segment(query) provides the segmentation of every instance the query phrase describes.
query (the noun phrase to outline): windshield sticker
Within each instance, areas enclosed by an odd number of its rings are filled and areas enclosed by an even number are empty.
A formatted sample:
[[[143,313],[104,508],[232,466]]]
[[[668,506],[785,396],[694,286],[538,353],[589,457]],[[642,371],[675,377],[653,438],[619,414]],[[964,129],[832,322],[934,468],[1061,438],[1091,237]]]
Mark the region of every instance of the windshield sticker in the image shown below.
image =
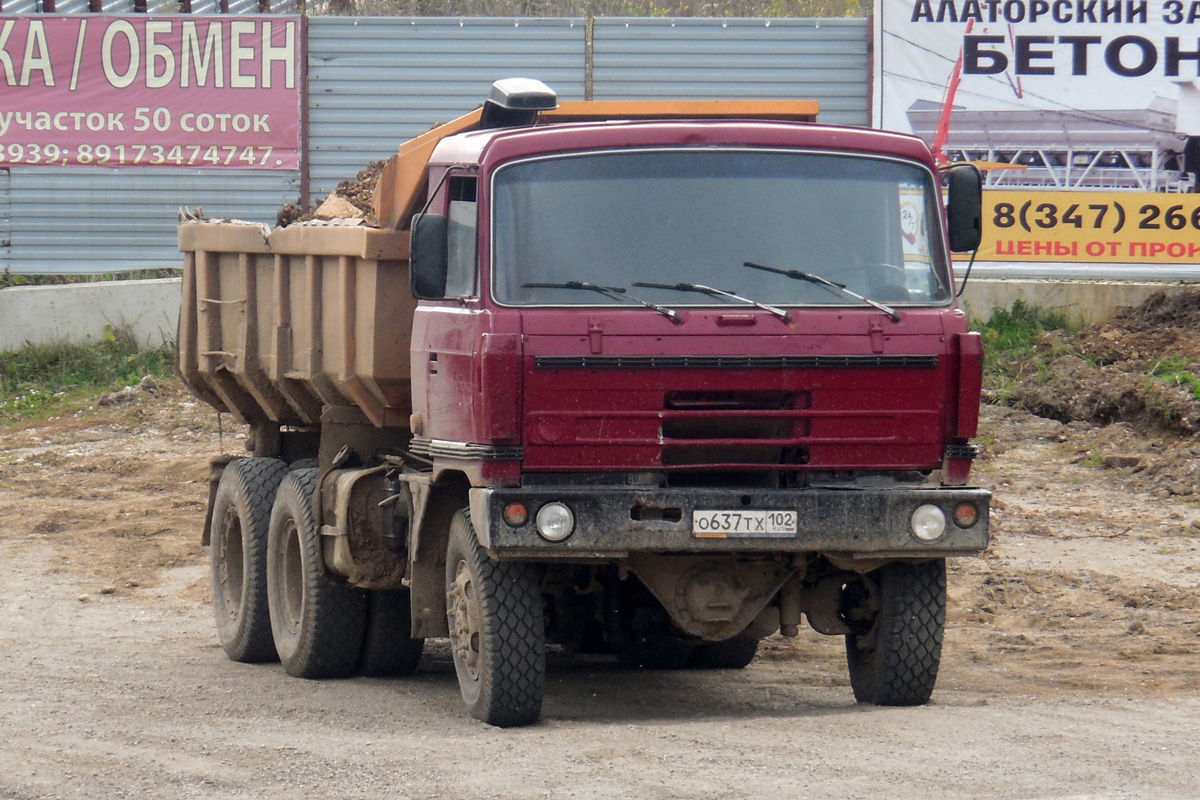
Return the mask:
[[[930,296],[931,261],[928,246],[929,238],[926,215],[927,204],[924,187],[921,183],[902,182],[899,186],[899,201],[901,248],[903,254],[905,278],[905,287],[909,292],[926,297]]]

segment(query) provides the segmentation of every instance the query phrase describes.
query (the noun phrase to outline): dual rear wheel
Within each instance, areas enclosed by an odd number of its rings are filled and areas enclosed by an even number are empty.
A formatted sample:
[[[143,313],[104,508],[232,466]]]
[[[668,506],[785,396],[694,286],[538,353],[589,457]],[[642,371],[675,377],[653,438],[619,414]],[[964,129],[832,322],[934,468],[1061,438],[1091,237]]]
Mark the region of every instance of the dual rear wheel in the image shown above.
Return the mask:
[[[317,469],[288,470],[286,463],[275,459],[247,458],[232,462],[224,471],[214,503],[214,528],[211,552],[214,605],[219,639],[230,659],[245,662],[280,660],[288,674],[308,678],[335,678],[358,674],[382,676],[408,674],[415,670],[423,648],[423,640],[410,638],[409,592],[358,590],[323,573],[319,556],[320,534],[311,508]]]

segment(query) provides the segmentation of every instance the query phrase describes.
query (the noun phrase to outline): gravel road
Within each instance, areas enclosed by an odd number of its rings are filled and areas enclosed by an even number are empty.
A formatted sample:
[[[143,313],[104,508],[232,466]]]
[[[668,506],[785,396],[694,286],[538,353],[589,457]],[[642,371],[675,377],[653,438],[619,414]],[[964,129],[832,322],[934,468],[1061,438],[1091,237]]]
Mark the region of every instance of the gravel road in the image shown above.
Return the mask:
[[[838,640],[804,632],[796,641],[773,638],[750,668],[738,672],[637,671],[597,658],[551,658],[543,723],[523,730],[496,730],[468,718],[461,705],[447,650],[434,645],[412,678],[312,682],[288,678],[278,665],[250,666],[229,662],[215,641],[203,549],[198,547],[206,456],[237,444],[191,401],[170,388],[131,402],[0,435],[0,737],[0,798],[647,798],[1194,798],[1200,795],[1200,657],[1198,505],[1129,489],[1119,470],[1088,468],[1076,455],[1093,447],[1137,448],[1138,441],[1096,441],[1090,431],[991,412],[986,431],[993,453],[979,475],[999,491],[996,538],[988,557],[954,564],[943,672],[929,707],[881,710],[854,704]]]

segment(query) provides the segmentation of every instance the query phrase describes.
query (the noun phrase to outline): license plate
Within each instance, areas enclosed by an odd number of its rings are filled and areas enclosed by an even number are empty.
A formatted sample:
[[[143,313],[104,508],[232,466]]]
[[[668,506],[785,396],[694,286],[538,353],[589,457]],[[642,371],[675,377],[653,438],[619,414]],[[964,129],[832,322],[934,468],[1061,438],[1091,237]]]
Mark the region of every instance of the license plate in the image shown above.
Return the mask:
[[[695,510],[693,514],[693,534],[698,538],[731,538],[786,537],[795,536],[797,532],[797,512],[792,510]]]

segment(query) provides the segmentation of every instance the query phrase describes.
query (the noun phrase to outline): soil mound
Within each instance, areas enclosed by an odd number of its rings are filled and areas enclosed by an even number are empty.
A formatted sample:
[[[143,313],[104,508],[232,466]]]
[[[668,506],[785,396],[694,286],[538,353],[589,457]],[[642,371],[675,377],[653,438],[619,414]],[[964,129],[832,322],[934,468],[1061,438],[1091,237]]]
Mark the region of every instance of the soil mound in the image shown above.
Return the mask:
[[[1056,332],[1040,336],[1033,358],[1019,370],[1020,376],[1006,403],[1061,422],[1085,422],[1102,425],[1126,421],[1145,434],[1167,434],[1177,438],[1194,438],[1200,426],[1200,287],[1185,287],[1156,293],[1137,307],[1125,308],[1108,321],[1087,328],[1068,338]]]

